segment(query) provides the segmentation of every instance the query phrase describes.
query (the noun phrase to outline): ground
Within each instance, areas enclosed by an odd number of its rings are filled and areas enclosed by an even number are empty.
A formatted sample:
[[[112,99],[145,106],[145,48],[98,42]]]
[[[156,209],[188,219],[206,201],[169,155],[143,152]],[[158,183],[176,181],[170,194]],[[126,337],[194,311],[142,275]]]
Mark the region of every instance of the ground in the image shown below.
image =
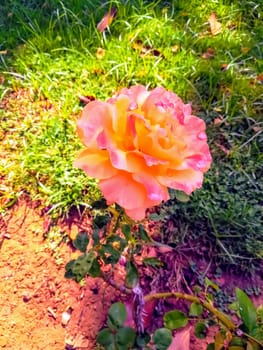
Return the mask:
[[[18,350],[22,349],[39,350],[63,350],[67,344],[69,348],[94,349],[94,340],[99,328],[104,324],[105,312],[116,296],[112,288],[98,280],[87,280],[86,287],[82,287],[73,281],[64,279],[64,267],[66,262],[70,260],[72,252],[71,246],[66,244],[59,245],[60,262],[57,257],[52,256],[53,252],[48,246],[43,237],[44,217],[39,215],[37,209],[32,208],[32,203],[20,202],[19,205],[15,205],[1,223],[1,241],[0,286],[1,293],[0,312],[0,348]],[[71,224],[68,231],[78,229]],[[71,318],[67,323],[67,317]]]
[[[38,203],[33,203],[26,200],[21,200],[11,208],[1,221],[1,247],[0,280],[1,299],[0,310],[0,349],[27,350],[61,350],[65,349],[90,350],[95,349],[95,337],[105,321],[107,311],[112,303],[120,298],[119,293],[100,279],[87,279],[86,284],[81,286],[73,281],[64,278],[65,264],[76,254],[71,244],[62,240],[57,246],[54,253],[51,242],[46,240],[43,233],[51,229],[49,220],[38,207]],[[81,220],[77,218],[60,224],[58,228],[68,236],[73,236],[79,231],[89,227],[90,223],[88,218]],[[191,336],[191,347],[185,349],[200,350],[205,349],[211,337],[204,340],[194,340],[192,326],[182,332],[182,338],[188,342]],[[180,350],[177,346],[178,336],[170,350]],[[152,324],[153,320],[149,318],[148,324]]]

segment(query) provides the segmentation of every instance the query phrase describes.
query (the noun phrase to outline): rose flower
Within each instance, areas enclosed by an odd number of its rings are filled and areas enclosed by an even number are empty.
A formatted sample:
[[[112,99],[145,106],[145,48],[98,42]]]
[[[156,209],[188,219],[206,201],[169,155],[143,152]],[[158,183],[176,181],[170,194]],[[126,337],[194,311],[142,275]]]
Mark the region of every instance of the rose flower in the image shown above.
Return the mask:
[[[79,136],[86,148],[79,153],[74,165],[83,170],[90,176],[98,179],[100,188],[108,204],[116,203],[120,205],[132,219],[139,220],[144,218],[146,209],[169,199],[168,187],[183,191],[189,195],[196,189],[201,187],[203,180],[203,175],[209,168],[212,160],[207,142],[204,121],[195,116],[191,115],[191,105],[183,103],[181,99],[175,94],[159,87],[149,91],[142,85],[121,89],[118,94],[105,102],[93,101],[86,105],[77,125]]]

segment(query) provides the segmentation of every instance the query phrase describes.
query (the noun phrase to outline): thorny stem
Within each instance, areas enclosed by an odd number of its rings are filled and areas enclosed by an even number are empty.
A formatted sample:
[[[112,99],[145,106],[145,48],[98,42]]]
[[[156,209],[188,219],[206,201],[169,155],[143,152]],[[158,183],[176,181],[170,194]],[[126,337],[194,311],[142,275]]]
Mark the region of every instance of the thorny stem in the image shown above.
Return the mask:
[[[101,276],[104,281],[116,289],[123,293],[127,294],[131,294],[132,292],[132,290],[127,288],[126,287],[122,285],[118,285],[115,281],[104,273],[102,272]]]
[[[210,303],[203,300],[196,296],[191,295],[179,292],[167,292],[165,293],[161,293],[149,294],[144,297],[144,303],[153,299],[176,298],[182,299],[202,305],[205,308],[209,311],[227,328],[232,331],[237,331],[237,327],[225,314],[221,312],[217,309]],[[107,283],[113,287],[121,292],[127,294],[131,294],[135,291],[126,287],[121,285],[117,285],[115,281],[103,273],[101,276],[105,281]],[[262,342],[250,335],[244,332],[241,332],[244,336],[262,346]]]
[[[263,346],[263,342],[255,338],[247,333],[243,332],[243,335],[249,339],[255,342],[261,346]]]
[[[174,298],[184,299],[185,300],[199,304],[200,304],[214,315],[215,315],[218,320],[225,326],[230,330],[234,331],[238,328],[237,327],[228,317],[217,309],[211,304],[199,298],[199,297],[179,292],[169,292],[165,293],[161,293],[149,294],[148,295],[144,297],[145,302],[149,301],[153,299]]]

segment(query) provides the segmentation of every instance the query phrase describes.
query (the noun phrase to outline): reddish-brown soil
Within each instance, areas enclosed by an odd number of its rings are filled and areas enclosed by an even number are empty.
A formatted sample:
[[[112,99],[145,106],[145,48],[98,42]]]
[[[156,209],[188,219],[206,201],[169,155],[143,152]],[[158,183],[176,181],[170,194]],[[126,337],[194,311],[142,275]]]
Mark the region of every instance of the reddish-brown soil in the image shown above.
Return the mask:
[[[100,279],[87,278],[85,286],[81,286],[71,280],[66,280],[64,276],[65,264],[76,255],[69,243],[62,243],[53,251],[44,236],[45,231],[50,228],[50,223],[31,202],[21,201],[11,208],[6,215],[2,216],[0,223],[0,246],[1,250],[0,269],[0,349],[9,350],[66,350],[95,350],[95,339],[99,330],[103,325],[109,308],[112,303],[120,298],[119,293]],[[176,335],[171,350],[179,350],[178,344],[183,338],[186,350],[200,350],[205,349],[210,339],[196,340],[193,335],[193,326]],[[80,219],[73,216],[72,220],[66,224],[59,224],[58,229],[71,237],[81,230],[90,228],[89,218]],[[151,318],[148,323],[154,324]]]
[[[62,350],[66,348],[83,349],[94,349],[94,342],[97,332],[102,326],[105,319],[106,312],[116,296],[115,291],[100,280],[93,279],[87,280],[87,287],[82,287],[73,281],[64,279],[64,265],[71,259],[72,251],[69,244],[60,245],[56,251],[59,255],[60,259],[58,263],[43,237],[44,218],[37,214],[37,211],[24,201],[13,207],[1,222],[0,299],[0,349],[25,350]],[[78,226],[71,222],[70,227],[64,228],[70,231],[78,231]],[[67,323],[65,318],[70,314],[70,319]]]

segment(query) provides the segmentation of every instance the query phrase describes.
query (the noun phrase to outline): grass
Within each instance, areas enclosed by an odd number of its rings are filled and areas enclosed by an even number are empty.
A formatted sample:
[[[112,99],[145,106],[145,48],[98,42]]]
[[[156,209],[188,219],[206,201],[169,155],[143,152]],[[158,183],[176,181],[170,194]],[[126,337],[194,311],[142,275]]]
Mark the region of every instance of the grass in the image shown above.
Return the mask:
[[[190,202],[182,204],[172,200],[162,207],[167,218],[175,219],[181,227],[177,240],[184,241],[184,227],[188,232],[186,239],[196,243],[206,241],[211,256],[221,263],[233,265],[252,271],[257,268],[263,254],[262,237],[262,161],[263,87],[262,83],[263,43],[262,9],[257,1],[156,1],[113,1],[109,2],[80,0],[46,1],[7,0],[4,5],[0,5],[0,94],[2,101],[0,134],[1,140],[0,151],[3,156],[0,163],[2,206],[4,210],[22,193],[29,193],[33,199],[39,199],[56,215],[67,215],[73,206],[87,205],[99,196],[95,181],[73,167],[71,163],[81,146],[76,136],[75,123],[82,108],[78,95],[90,95],[103,100],[122,87],[140,83],[151,87],[161,85],[177,93],[185,101],[191,103],[195,113],[207,122],[209,140],[214,159],[213,166],[207,175],[203,188],[194,194]],[[110,32],[100,33],[96,30],[96,25],[110,6],[117,6],[118,13],[110,28]],[[209,32],[208,18],[215,11],[223,30],[215,36]]]

